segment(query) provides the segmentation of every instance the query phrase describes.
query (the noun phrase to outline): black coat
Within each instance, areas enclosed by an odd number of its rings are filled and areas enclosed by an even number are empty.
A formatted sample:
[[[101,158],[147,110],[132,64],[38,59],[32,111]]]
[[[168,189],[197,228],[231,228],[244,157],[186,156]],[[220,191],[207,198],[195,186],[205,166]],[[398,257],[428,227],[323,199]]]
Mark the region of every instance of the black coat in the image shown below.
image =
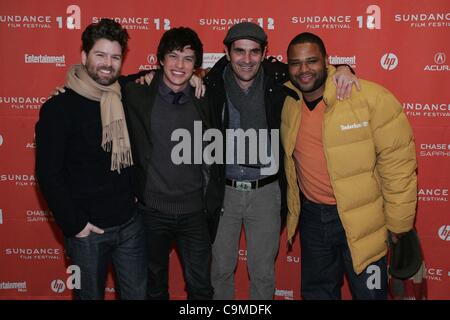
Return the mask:
[[[289,95],[297,99],[299,98],[295,92],[284,86],[282,84],[288,80],[288,74],[287,65],[279,61],[272,57],[264,60],[262,64],[264,72],[264,96],[267,125],[268,129],[280,129],[281,121],[281,114],[285,98]],[[220,129],[225,137],[225,131],[228,127],[229,117],[226,95],[223,77],[224,69],[229,63],[225,55],[214,66],[210,71],[205,78],[205,82],[209,96],[209,102],[211,106],[211,111],[212,125]],[[280,214],[282,218],[282,227],[284,224],[287,212],[286,197],[286,181],[283,162],[284,156],[284,152],[280,141],[278,181],[280,186],[281,194],[281,209]],[[223,203],[225,188],[225,165],[221,165],[219,169],[220,195]],[[226,145],[224,140],[224,146]]]
[[[136,178],[135,192],[139,200],[144,203],[145,195],[144,196],[147,180],[147,171],[152,151],[152,143],[150,126],[152,109],[154,105],[158,89],[158,85],[161,80],[162,75],[162,71],[157,71],[153,80],[150,86],[145,86],[133,83],[129,83],[125,88],[124,99],[128,127],[130,134]],[[203,182],[204,209],[208,219],[211,241],[214,241],[217,228],[216,220],[220,213],[222,199],[220,196],[220,185],[218,179],[219,176],[218,171],[219,166],[215,164],[210,165],[202,164]],[[193,102],[203,123],[203,129],[212,129],[210,108],[208,104],[208,95],[200,99],[193,98]]]

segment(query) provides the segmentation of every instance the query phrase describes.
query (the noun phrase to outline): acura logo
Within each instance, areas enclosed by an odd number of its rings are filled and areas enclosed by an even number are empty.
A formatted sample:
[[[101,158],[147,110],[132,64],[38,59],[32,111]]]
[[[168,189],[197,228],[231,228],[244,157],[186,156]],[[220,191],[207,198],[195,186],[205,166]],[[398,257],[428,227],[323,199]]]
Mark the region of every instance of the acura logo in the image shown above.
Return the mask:
[[[446,57],[445,53],[439,52],[435,54],[434,59],[435,63],[438,64],[442,64],[446,61]]]
[[[147,58],[147,60],[149,63],[149,64],[153,65],[157,63],[157,59],[156,55],[152,54],[149,54]]]

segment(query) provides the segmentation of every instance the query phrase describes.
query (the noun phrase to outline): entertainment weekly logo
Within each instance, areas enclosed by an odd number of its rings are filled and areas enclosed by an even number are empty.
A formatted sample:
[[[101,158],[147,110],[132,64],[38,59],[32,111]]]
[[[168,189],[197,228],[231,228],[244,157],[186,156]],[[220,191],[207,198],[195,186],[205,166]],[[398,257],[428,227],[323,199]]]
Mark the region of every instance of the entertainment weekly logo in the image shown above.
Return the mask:
[[[422,157],[439,157],[437,158],[446,157],[450,157],[450,144],[442,143],[421,143],[419,146],[419,156]]]
[[[394,22],[398,24],[409,26],[411,28],[450,28],[450,12],[434,12],[430,13],[420,12],[415,12],[413,13],[398,13],[394,14]]]
[[[408,117],[413,118],[446,118],[450,117],[450,103],[430,103],[408,102],[404,102],[402,105],[404,111]]]
[[[171,22],[169,18],[165,17],[157,17],[153,18],[149,17],[133,16],[128,16],[116,17],[118,16],[110,17],[98,17],[94,16],[91,20],[92,23],[97,23],[103,18],[108,18],[120,23],[123,28],[130,30],[142,30],[146,31],[149,30],[171,30]]]
[[[27,282],[25,281],[14,282],[6,281],[7,282],[3,281],[4,282],[0,282],[0,290],[14,290],[18,292],[27,292]]]
[[[0,15],[0,26],[5,26],[10,29],[39,29],[43,30],[55,28],[57,29],[72,30],[76,30],[81,29],[81,10],[79,6],[75,5],[68,5],[64,13],[62,10],[61,15],[56,16],[50,15],[37,15],[31,14],[19,15],[14,13],[8,14]]]
[[[329,64],[335,65],[340,64],[345,64],[349,65],[353,68],[357,67],[356,66],[356,57],[355,55],[351,56],[331,56],[333,55],[329,56]]]
[[[8,257],[17,257],[22,260],[60,260],[62,257],[62,250],[59,248],[35,248],[27,247],[25,248],[5,248],[4,254]]]
[[[361,12],[361,15],[356,16],[350,15],[306,15],[292,16],[290,20],[292,24],[300,25],[301,28],[310,31],[320,29],[347,30],[354,28],[366,30],[381,30],[381,16],[382,12],[380,7],[377,5],[371,5],[366,8],[365,12]]]
[[[448,202],[449,190],[450,189],[440,188],[420,188],[418,191],[418,200],[424,202]]]
[[[225,31],[231,28],[233,25],[244,22],[251,22],[257,24],[262,28],[266,30],[275,30],[275,19],[271,17],[206,17],[204,18],[200,18],[198,22],[199,26],[208,28],[213,31]]]
[[[0,107],[18,111],[29,110],[33,110],[40,111],[41,105],[47,101],[47,97],[41,96],[0,96]]]
[[[65,55],[51,55],[43,54],[45,55],[39,54],[30,54],[26,53],[25,55],[24,53],[24,60],[25,64],[53,64],[57,67],[64,67],[66,66],[65,61]]]
[[[36,186],[36,179],[34,175],[25,174],[11,173],[8,173],[4,174],[0,174],[0,184],[3,183],[11,183],[18,187],[32,187]]]

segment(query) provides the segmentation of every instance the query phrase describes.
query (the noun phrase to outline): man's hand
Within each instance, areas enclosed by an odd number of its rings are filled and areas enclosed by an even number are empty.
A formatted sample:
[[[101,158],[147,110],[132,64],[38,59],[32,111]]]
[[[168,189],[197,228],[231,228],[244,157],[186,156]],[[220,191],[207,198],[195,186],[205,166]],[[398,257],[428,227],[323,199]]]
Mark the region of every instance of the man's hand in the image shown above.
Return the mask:
[[[64,87],[57,86],[54,90],[55,91],[50,92],[50,94],[49,98],[51,98],[51,97],[59,95],[59,93],[64,93],[65,91]]]
[[[148,84],[146,85],[150,85],[154,77],[155,73],[154,71],[150,71],[149,73],[145,74],[145,75],[140,77],[135,80],[135,83],[143,85]]]
[[[83,238],[89,236],[90,233],[93,232],[99,234],[103,234],[104,232],[105,231],[92,224],[88,222],[84,229],[75,236],[75,237],[79,238]]]
[[[408,232],[399,233],[389,232],[390,234],[391,240],[393,244],[395,244]]]
[[[333,76],[333,81],[336,86],[337,90],[337,100],[343,100],[349,98],[351,94],[352,88],[353,83],[360,92],[361,88],[358,78],[351,72],[347,66],[339,66],[336,71],[336,72]]]
[[[195,95],[198,99],[204,96],[206,91],[206,88],[204,84],[203,83],[202,78],[194,74],[193,74],[190,79],[189,81],[191,85],[191,86],[195,88]]]

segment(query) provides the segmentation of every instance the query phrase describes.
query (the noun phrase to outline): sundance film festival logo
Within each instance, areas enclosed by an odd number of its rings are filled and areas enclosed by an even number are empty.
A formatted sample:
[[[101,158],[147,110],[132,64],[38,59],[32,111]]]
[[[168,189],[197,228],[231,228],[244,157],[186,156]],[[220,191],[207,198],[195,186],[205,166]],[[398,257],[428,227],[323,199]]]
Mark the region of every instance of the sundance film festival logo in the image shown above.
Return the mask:
[[[51,28],[52,18],[51,16],[37,15],[0,15],[0,23],[6,24],[8,28],[15,29],[19,28],[36,29],[47,29]]]
[[[46,55],[25,54],[24,57],[25,64],[53,64],[57,67],[65,67],[65,55],[55,56]]]
[[[450,157],[450,144],[435,144],[431,143],[427,144],[428,143],[423,143],[421,144],[420,145],[420,149],[419,156],[424,157]]]
[[[75,30],[81,28],[81,10],[79,6],[75,5],[69,5],[66,9],[63,15],[57,16],[53,19],[53,17],[49,15],[20,15],[16,14],[6,15],[0,15],[0,24],[6,24],[8,28],[15,29],[19,28],[34,29],[48,29],[52,28],[53,23],[56,22],[56,26],[60,29]]]
[[[130,30],[171,30],[171,20],[165,17],[154,18],[152,19],[148,17],[142,17],[131,16],[127,17],[107,17],[121,24],[123,28]],[[92,23],[98,23],[103,17],[92,17]]]
[[[412,28],[446,28],[450,27],[450,12],[438,12],[434,13],[421,13],[399,14],[394,14],[394,21],[397,23],[408,24]]]
[[[5,248],[5,256],[17,256],[23,260],[59,260],[61,257],[61,249],[57,248]]]
[[[428,202],[447,202],[448,200],[449,190],[447,189],[435,188],[437,189],[425,189],[421,188],[418,192],[418,199],[419,201]]]
[[[287,256],[286,258],[286,262],[289,263],[294,263],[299,264],[300,262],[300,257],[298,256]]]
[[[444,63],[446,62],[446,57],[445,53],[441,52],[435,53],[434,60],[435,64],[426,65],[424,68],[424,71],[429,71],[433,72],[442,71],[446,72],[450,71],[449,65]]]
[[[450,103],[422,103],[406,102],[402,104],[402,105],[405,112],[407,116],[412,117],[428,117],[432,118],[439,117],[450,117]]]
[[[266,30],[275,30],[275,19],[270,17],[256,17],[258,18],[250,17],[236,17],[234,18],[199,18],[199,25],[202,26],[208,27],[212,30],[217,31],[223,31],[227,30],[233,26],[233,25],[238,24],[244,22],[250,22],[258,24],[262,28]]]
[[[383,69],[390,71],[394,70],[398,65],[399,61],[398,57],[393,53],[385,53],[381,58],[380,63]]]
[[[26,96],[0,96],[0,106],[4,106],[11,109],[16,110],[39,110],[42,104],[46,102],[47,98],[43,96],[39,97],[35,96],[34,97]]]
[[[81,289],[81,271],[79,266],[75,265],[71,265],[66,269],[66,273],[70,275],[64,283],[64,281],[60,279],[56,279],[52,281],[51,282],[50,286],[52,291],[56,293],[61,293],[65,291],[67,287],[68,290],[78,289]]]
[[[282,297],[285,299],[283,300],[293,300],[294,296],[294,294],[293,290],[286,290],[276,289],[275,294],[275,296]]]
[[[429,268],[425,268],[426,279],[428,280],[437,281],[441,281],[445,274],[444,269],[440,268],[430,267]],[[448,276],[450,276],[450,272],[449,271]]]
[[[26,281],[20,282],[12,282],[6,281],[8,282],[0,282],[0,290],[15,290],[18,292],[27,292],[27,283]]]
[[[201,164],[205,163],[209,165],[214,163],[223,164],[236,164],[261,165],[260,171],[262,175],[273,175],[278,172],[279,156],[279,130],[275,129],[270,129],[270,143],[269,140],[269,130],[265,129],[249,129],[245,131],[241,129],[227,129],[226,134],[227,148],[226,159],[223,159],[224,152],[223,135],[221,131],[217,129],[208,129],[203,133],[202,121],[194,121],[194,136],[186,129],[180,128],[173,131],[170,140],[180,142],[172,148],[171,155],[172,162],[177,165],[184,164]],[[213,141],[203,148],[203,143]]]
[[[36,186],[36,180],[34,175],[22,174],[0,174],[0,182],[11,182],[15,184],[15,186],[21,187],[25,187]]]
[[[360,29],[375,30],[381,29],[381,8],[376,5],[369,5],[363,15],[358,16],[346,15],[327,15],[293,16],[291,18],[291,24],[299,24],[308,29],[344,29],[342,30],[351,29],[356,23],[356,27]]]
[[[450,225],[444,225],[439,228],[438,234],[441,239],[445,241],[450,241]]]

